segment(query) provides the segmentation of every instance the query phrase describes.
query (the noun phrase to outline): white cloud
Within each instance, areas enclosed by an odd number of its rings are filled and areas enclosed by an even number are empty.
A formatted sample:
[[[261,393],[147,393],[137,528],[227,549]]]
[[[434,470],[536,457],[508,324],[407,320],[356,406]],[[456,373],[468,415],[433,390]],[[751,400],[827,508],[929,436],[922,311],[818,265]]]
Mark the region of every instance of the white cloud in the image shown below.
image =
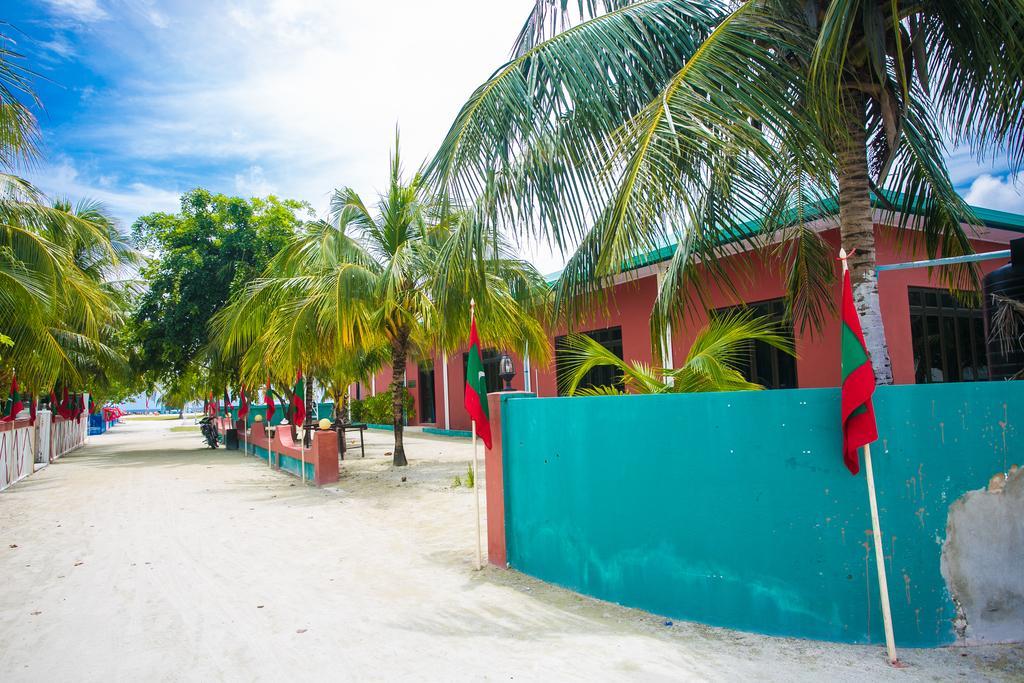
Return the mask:
[[[98,3],[98,0],[46,0],[52,11],[59,15],[85,22],[92,22],[101,20],[107,18],[108,14]]]
[[[42,41],[37,44],[42,50],[43,57],[49,59],[67,59],[75,56],[76,52],[74,47],[65,35],[56,32],[50,41]]]
[[[102,202],[126,227],[140,215],[156,211],[174,212],[178,210],[180,193],[177,189],[162,189],[139,181],[118,185],[115,178],[101,175],[93,178],[82,173],[72,159],[64,157],[52,164],[34,170],[27,176],[39,189],[52,198],[67,197],[74,202],[83,199],[90,199]]]
[[[392,19],[382,22],[380,6],[353,0],[253,0],[234,2],[228,7],[201,4],[193,12],[175,11],[168,29],[141,36],[160,68],[137,65],[146,80],[124,82],[104,99],[105,110],[80,125],[76,133],[86,143],[140,162],[187,171],[200,165],[217,165],[222,186],[209,189],[273,187],[282,195],[307,200],[323,211],[332,188],[351,184],[369,201],[386,180],[388,159],[396,123],[401,126],[403,158],[409,174],[433,153],[461,105],[504,59],[533,0],[490,4],[484,11],[477,0],[452,0],[446,3],[392,2],[386,11]]]
[[[1005,177],[996,177],[988,174],[984,174],[974,179],[964,198],[969,204],[998,210],[1024,214],[1024,176],[1020,174],[1009,175]]]
[[[266,178],[262,167],[258,165],[253,165],[244,173],[239,173],[234,176],[234,180],[235,192],[244,197],[258,197],[272,194],[276,194],[277,190],[275,186],[268,182]]]

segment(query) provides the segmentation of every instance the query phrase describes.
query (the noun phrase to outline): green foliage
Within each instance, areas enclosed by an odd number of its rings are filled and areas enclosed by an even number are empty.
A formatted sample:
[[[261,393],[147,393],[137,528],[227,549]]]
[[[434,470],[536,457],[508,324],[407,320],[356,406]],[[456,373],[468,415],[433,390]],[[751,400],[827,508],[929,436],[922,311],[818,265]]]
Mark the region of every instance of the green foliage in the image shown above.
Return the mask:
[[[453,483],[453,488],[458,488],[462,486],[462,482],[459,476],[457,474],[454,478]]]
[[[276,256],[263,274],[213,320],[214,344],[224,356],[241,357],[242,376],[254,382],[266,376],[268,356],[288,372],[300,367],[336,392],[340,379],[364,377],[361,371],[374,363],[350,362],[362,353],[369,362],[381,350],[395,373],[402,373],[409,359],[438,351],[451,353],[465,343],[469,332],[469,302],[474,299],[482,342],[522,352],[528,344],[533,360],[543,365],[550,350],[541,320],[546,316],[549,288],[533,266],[518,259],[502,236],[486,228],[475,211],[453,205],[432,192],[418,173],[407,179],[402,169],[396,141],[387,189],[370,205],[351,188],[336,189],[331,202],[331,220],[312,221]],[[394,465],[406,464],[400,428],[395,431]]]
[[[179,214],[155,213],[140,217],[132,227],[132,237],[138,246],[155,255],[141,271],[148,288],[141,297],[131,319],[130,338],[138,353],[133,366],[151,385],[160,384],[173,405],[203,395],[212,387],[218,396],[238,370],[211,362],[202,352],[208,341],[208,325],[212,316],[222,309],[232,294],[238,294],[265,269],[272,257],[292,238],[309,206],[303,203],[274,197],[245,199],[195,189],[183,195]]]
[[[466,488],[475,488],[475,475],[473,465],[471,461],[468,465],[465,481]]]
[[[793,343],[769,317],[755,318],[747,311],[740,310],[713,318],[697,335],[681,368],[656,368],[637,362],[627,363],[592,338],[581,334],[571,334],[566,337],[563,348],[566,373],[560,389],[569,395],[602,396],[622,394],[617,386],[603,386],[578,389],[579,384],[591,369],[603,366],[613,366],[622,385],[634,393],[681,393],[764,389],[761,385],[747,381],[738,369],[742,356],[756,340],[765,343],[793,355]]]
[[[391,391],[387,391],[361,400],[351,400],[350,407],[353,422],[360,422],[372,424],[391,425],[393,421],[393,404]],[[415,421],[415,407],[413,398],[410,392],[405,388],[403,400],[404,411],[409,421]]]

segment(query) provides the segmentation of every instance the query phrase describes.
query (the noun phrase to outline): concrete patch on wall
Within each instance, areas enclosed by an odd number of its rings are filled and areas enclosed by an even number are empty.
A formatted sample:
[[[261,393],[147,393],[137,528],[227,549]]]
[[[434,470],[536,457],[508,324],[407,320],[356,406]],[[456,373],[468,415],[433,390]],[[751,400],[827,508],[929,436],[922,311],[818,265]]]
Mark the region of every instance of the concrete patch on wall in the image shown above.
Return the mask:
[[[987,488],[968,492],[950,506],[947,524],[947,536],[941,553],[941,571],[957,609],[957,617],[954,623],[956,634],[965,643],[1024,641],[1024,470],[1013,467],[1005,479],[1002,473],[995,475]]]

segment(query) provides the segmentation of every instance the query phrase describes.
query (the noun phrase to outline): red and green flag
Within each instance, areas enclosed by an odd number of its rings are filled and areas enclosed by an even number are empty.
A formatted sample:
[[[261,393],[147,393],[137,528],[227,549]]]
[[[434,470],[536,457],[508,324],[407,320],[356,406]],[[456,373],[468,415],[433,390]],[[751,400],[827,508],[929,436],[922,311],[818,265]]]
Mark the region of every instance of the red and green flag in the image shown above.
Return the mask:
[[[877,428],[871,398],[875,388],[875,377],[864,340],[859,318],[854,305],[849,272],[844,270],[841,307],[842,315],[841,342],[841,363],[842,373],[841,408],[844,462],[853,475],[859,472],[858,448],[877,440]]]
[[[264,397],[266,408],[266,423],[269,428],[276,409],[270,382],[268,378],[264,393]]]
[[[292,423],[299,426],[303,425],[306,416],[305,405],[305,392],[304,379],[300,371],[298,371],[296,382],[294,386],[292,398],[292,414],[293,416]]]
[[[12,380],[9,399],[6,414],[2,421],[8,422],[13,421],[19,412],[25,407],[21,397],[17,380],[16,375],[12,375]]]
[[[249,412],[249,406],[243,384],[240,388],[239,399],[238,418],[244,420],[247,416]]]
[[[480,351],[480,344],[474,317],[471,322],[470,345],[468,356],[464,401],[465,407],[476,427],[476,432],[489,450],[492,446],[492,440],[489,419],[489,411],[486,392],[486,377]]]
[[[225,414],[229,415],[232,408],[229,391],[225,386],[224,396],[224,400]]]

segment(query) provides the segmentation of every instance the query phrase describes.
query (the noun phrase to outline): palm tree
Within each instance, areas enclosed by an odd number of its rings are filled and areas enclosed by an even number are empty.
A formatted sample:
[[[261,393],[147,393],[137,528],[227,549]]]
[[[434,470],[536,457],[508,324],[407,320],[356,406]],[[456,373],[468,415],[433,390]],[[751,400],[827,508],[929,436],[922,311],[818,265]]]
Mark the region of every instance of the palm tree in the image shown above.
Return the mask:
[[[771,245],[789,273],[789,311],[802,323],[821,328],[836,267],[824,243],[802,220],[808,203],[826,201],[836,205],[844,247],[857,250],[850,262],[855,299],[879,381],[890,384],[892,377],[878,303],[871,192],[905,242],[923,241],[929,256],[954,256],[972,251],[963,224],[977,222],[954,190],[943,160],[944,139],[967,146],[980,157],[1005,152],[1016,169],[1024,158],[1024,3],[974,0],[579,0],[577,25],[563,19],[567,0],[538,0],[509,61],[476,90],[460,112],[427,174],[456,198],[483,198],[494,218],[574,253],[566,269],[561,300],[569,307],[585,303],[596,282],[615,274],[636,251],[676,244],[651,320],[662,329],[702,287],[688,266],[699,259],[708,277],[730,284],[718,261],[744,239]],[[974,269],[945,269],[950,286],[976,282]]]
[[[673,369],[655,368],[635,361],[628,364],[595,340],[583,334],[571,334],[566,337],[562,349],[566,371],[561,389],[567,395],[619,395],[627,389],[632,393],[684,393],[716,391],[758,390],[764,387],[745,379],[738,367],[753,342],[766,343],[790,355],[794,353],[792,340],[780,332],[776,323],[767,317],[753,318],[749,312],[738,311],[713,318],[697,335],[682,366]],[[610,365],[617,374],[617,381],[610,386],[578,388],[591,369]]]
[[[32,74],[17,63],[21,56],[7,49],[0,33],[0,335],[11,342],[0,349],[0,373],[6,374],[15,368],[23,384],[38,391],[58,381],[83,387],[87,382],[94,391],[124,379],[124,358],[113,348],[118,317],[125,307],[131,286],[119,268],[135,261],[135,254],[126,245],[102,205],[86,201],[75,207],[62,200],[51,206],[38,190],[14,173],[17,164],[35,159],[38,130],[30,109],[21,99],[39,105],[28,79]]]
[[[534,267],[512,256],[508,247],[493,231],[485,230],[472,213],[456,209],[430,195],[420,173],[404,180],[396,140],[388,186],[372,211],[352,188],[336,189],[331,203],[331,221],[315,221],[274,258],[264,274],[214,320],[213,337],[226,352],[249,350],[242,364],[243,375],[258,377],[268,356],[284,367],[312,367],[330,386],[332,372],[352,362],[351,356],[385,345],[392,370],[393,423],[395,436],[393,463],[397,466],[407,465],[403,441],[404,376],[407,361],[437,352],[454,352],[469,336],[469,300],[477,299],[478,323],[483,342],[522,351],[525,347],[547,353],[544,329],[533,313],[544,314],[548,291]]]

